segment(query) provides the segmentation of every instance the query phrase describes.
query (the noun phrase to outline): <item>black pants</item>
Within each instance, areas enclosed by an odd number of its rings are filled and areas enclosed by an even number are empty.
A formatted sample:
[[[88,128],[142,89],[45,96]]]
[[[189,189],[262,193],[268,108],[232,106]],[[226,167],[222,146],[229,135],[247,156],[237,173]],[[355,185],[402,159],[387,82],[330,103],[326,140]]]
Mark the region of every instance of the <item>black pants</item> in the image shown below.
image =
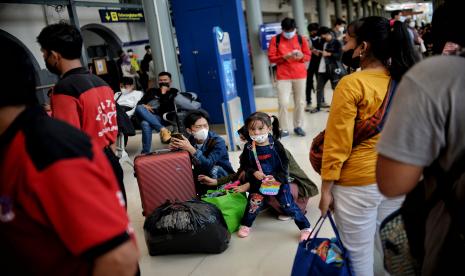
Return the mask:
[[[311,92],[313,90],[315,90],[313,83],[313,79],[315,75],[316,73],[317,75],[317,69],[319,68],[312,68],[311,63],[307,70],[306,90],[306,99],[307,105],[311,104],[312,103]]]
[[[108,159],[109,160],[118,182],[119,186],[120,189],[123,195],[124,200],[126,204],[126,209],[127,207],[127,200],[126,193],[124,185],[124,173],[119,161],[118,157],[114,154],[113,150],[109,147],[104,147],[104,152]]]
[[[330,74],[328,73],[318,73],[317,82],[317,109],[320,109],[321,105],[324,101],[324,88],[326,84],[330,79]]]

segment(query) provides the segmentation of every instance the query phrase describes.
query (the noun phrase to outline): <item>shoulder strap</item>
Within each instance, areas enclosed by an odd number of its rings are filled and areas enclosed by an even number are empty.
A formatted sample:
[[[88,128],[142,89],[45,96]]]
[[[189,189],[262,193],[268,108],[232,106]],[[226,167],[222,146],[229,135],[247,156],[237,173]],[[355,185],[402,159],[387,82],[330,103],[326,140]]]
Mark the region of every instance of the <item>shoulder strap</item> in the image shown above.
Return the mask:
[[[299,44],[302,49],[303,42],[303,39],[301,35],[297,35]]]
[[[282,34],[278,34],[276,37],[276,48],[280,47],[279,46],[281,35]]]
[[[118,100],[119,100],[123,93],[121,91],[120,94],[115,101],[116,104]]]
[[[252,141],[252,150],[253,154],[257,167],[258,170],[263,173],[263,171],[261,167],[260,162],[259,162],[257,154],[255,141]]]

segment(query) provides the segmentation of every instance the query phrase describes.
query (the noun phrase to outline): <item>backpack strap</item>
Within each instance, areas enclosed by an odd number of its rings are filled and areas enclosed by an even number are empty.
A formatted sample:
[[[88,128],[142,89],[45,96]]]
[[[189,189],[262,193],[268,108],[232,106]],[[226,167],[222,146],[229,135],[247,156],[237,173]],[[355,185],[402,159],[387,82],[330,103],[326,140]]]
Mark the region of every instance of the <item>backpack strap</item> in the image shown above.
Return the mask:
[[[278,34],[276,37],[276,48],[280,47],[279,46],[280,41],[281,37],[281,34]],[[298,41],[301,48],[302,48],[303,43],[303,39],[302,36],[297,34]]]

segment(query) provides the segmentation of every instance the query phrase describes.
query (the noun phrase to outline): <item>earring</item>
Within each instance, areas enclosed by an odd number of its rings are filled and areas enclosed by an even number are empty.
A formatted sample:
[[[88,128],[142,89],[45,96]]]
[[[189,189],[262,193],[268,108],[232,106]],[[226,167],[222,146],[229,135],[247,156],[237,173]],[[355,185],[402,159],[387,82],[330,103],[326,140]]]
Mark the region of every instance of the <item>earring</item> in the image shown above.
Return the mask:
[[[362,58],[364,54],[365,53],[360,52],[359,57]]]

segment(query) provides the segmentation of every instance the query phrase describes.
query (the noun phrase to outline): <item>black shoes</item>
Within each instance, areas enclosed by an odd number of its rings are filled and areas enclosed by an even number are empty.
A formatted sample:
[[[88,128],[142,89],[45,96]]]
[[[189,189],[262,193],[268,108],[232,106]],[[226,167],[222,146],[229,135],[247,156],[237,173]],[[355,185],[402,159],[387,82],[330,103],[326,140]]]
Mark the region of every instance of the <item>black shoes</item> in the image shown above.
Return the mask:
[[[306,134],[301,127],[298,127],[294,129],[294,133],[298,136],[304,137]]]
[[[318,108],[314,108],[310,110],[310,113],[316,113],[320,111],[320,109]]]
[[[281,138],[284,138],[289,136],[290,135],[288,131],[286,130],[281,130]]]

